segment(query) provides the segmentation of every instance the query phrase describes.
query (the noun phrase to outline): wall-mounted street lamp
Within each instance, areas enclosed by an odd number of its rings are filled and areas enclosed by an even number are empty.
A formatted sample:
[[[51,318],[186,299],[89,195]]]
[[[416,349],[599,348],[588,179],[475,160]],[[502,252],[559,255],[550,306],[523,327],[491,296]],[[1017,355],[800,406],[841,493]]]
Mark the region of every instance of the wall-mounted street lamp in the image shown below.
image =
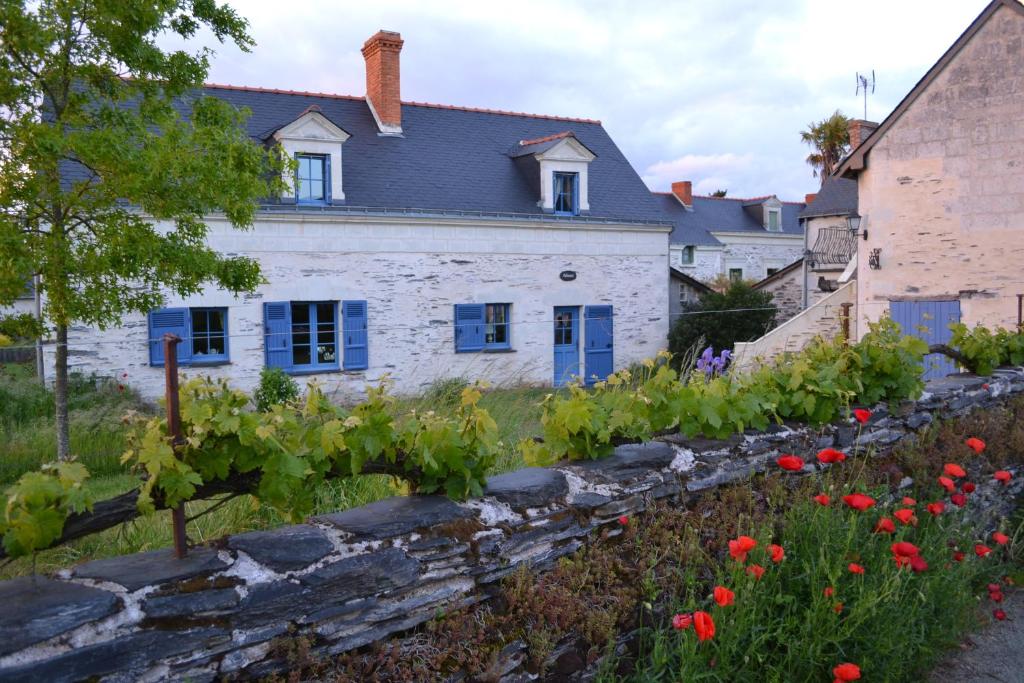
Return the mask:
[[[861,216],[856,213],[852,213],[847,216],[847,226],[852,236],[861,235],[865,241],[868,239],[868,233],[866,229],[862,232],[858,232],[861,224]]]

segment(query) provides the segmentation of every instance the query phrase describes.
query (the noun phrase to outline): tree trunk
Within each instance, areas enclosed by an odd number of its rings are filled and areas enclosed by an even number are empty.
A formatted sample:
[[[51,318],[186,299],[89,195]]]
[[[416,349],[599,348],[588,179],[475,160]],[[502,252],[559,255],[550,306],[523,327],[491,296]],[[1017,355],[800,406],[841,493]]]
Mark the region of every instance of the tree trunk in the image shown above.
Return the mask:
[[[70,437],[68,407],[68,366],[67,325],[61,324],[56,326],[55,373],[54,391],[55,397],[55,412],[57,455],[59,461],[66,461],[70,459]]]

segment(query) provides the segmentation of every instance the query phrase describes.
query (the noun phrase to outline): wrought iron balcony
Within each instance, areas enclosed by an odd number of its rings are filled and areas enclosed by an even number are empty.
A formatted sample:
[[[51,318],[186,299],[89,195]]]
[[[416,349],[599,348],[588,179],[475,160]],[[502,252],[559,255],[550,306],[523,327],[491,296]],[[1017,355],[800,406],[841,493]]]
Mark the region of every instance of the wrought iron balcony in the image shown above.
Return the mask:
[[[844,226],[832,226],[819,229],[817,238],[812,248],[806,255],[809,267],[813,268],[818,266],[839,265],[845,266],[856,255],[856,234]]]

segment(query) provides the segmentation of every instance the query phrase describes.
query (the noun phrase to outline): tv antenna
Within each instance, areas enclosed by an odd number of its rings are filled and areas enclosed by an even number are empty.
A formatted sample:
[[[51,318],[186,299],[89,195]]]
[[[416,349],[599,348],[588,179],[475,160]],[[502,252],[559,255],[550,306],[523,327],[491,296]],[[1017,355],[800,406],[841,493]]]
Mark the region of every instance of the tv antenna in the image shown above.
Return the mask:
[[[858,95],[863,93],[864,101],[864,119],[867,120],[867,100],[869,94],[874,94],[876,81],[874,69],[869,78],[866,74],[856,73],[857,86],[855,94]]]

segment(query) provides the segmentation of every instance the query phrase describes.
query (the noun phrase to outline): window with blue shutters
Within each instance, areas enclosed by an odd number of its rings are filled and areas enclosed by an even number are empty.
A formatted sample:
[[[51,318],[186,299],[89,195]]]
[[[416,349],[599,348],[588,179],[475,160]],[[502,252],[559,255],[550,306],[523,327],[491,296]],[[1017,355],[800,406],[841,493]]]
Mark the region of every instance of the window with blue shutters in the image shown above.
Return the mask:
[[[554,214],[559,215],[579,215],[578,191],[579,173],[553,172],[553,179],[554,183],[553,198]]]
[[[337,370],[339,366],[339,356],[337,314],[337,301],[321,301],[317,302],[269,302],[264,304],[265,348],[266,366],[279,367],[294,373],[310,373]]]
[[[296,178],[296,202],[302,204],[322,204],[330,202],[330,157],[326,155],[297,154],[295,158],[297,163]]]
[[[486,304],[455,304],[455,334],[456,352],[467,352],[511,349],[511,320],[510,313],[511,305],[506,303],[490,303]]]
[[[367,301],[342,301],[344,348],[343,368],[347,370],[355,370],[366,369],[368,365]]]
[[[163,342],[164,334],[171,333],[176,335],[182,340],[177,346],[177,356],[179,365],[196,365],[225,363],[229,361],[228,334],[228,316],[226,307],[211,308],[168,308],[151,311],[148,317],[148,329],[151,366],[160,366],[164,365]]]

